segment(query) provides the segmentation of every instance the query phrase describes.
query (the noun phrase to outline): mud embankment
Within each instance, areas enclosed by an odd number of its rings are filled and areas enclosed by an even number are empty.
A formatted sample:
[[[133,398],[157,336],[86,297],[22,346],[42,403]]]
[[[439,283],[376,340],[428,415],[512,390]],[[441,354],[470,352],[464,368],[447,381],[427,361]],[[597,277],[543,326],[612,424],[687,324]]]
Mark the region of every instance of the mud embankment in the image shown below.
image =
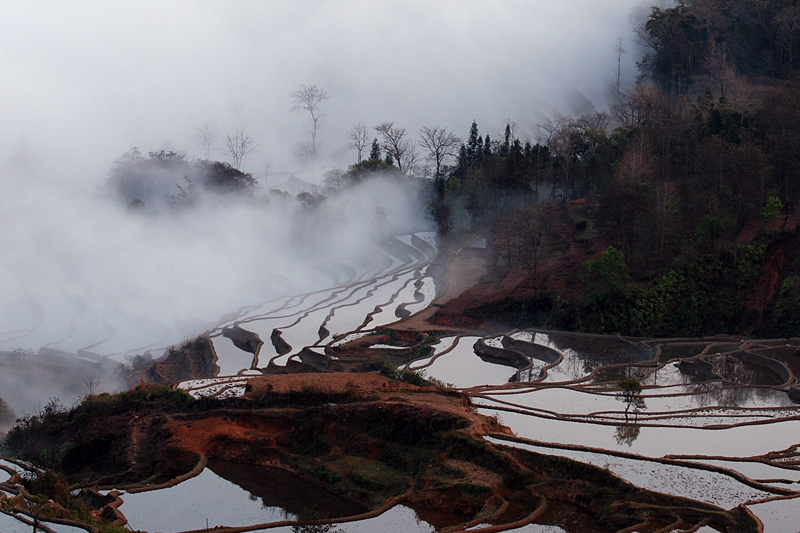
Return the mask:
[[[172,384],[183,380],[215,376],[220,371],[216,363],[216,355],[213,350],[210,339],[204,334],[191,341],[187,341],[177,348],[171,348],[159,359],[153,362],[152,366],[145,371],[144,376],[145,381],[158,384]]]

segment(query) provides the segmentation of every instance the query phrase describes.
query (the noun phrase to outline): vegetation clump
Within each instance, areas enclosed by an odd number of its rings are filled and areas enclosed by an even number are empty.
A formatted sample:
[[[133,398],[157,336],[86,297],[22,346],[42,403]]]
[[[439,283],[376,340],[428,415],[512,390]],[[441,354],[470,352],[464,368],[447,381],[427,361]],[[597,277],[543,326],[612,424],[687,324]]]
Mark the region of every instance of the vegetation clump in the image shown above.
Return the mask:
[[[165,150],[150,152],[145,157],[136,147],[118,158],[113,165],[106,185],[110,194],[128,206],[129,211],[176,209],[189,207],[199,202],[201,193],[223,195],[251,193],[257,181],[252,176],[227,163],[217,161],[203,160],[190,161],[181,153]]]

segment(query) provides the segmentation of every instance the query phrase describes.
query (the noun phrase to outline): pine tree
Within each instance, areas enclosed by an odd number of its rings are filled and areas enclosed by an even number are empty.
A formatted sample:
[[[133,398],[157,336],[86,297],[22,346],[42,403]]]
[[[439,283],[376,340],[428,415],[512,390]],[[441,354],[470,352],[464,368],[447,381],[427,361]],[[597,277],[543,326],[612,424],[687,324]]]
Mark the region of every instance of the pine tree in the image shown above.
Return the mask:
[[[504,141],[501,146],[499,155],[502,157],[505,157],[509,155],[510,146],[511,138],[511,132],[510,125],[507,124],[505,129],[504,136]]]
[[[462,184],[466,179],[468,164],[468,159],[466,146],[462,142],[459,149],[458,157],[455,169],[453,173]]]
[[[474,168],[477,166],[478,157],[478,153],[480,150],[480,138],[478,128],[476,121],[473,121],[470,131],[467,147],[467,162],[469,167]]]
[[[370,152],[369,159],[374,160],[381,160],[381,152],[379,144],[377,138],[375,138],[372,143]]]

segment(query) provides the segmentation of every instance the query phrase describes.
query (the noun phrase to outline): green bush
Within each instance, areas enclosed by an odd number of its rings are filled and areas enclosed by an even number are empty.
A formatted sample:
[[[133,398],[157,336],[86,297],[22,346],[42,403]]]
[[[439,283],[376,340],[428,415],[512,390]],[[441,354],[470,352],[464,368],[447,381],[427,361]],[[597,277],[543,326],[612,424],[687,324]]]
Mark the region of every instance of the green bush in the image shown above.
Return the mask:
[[[775,220],[780,216],[780,213],[784,206],[782,202],[779,198],[775,197],[768,198],[765,206],[761,213],[765,221],[768,222]]]
[[[800,277],[796,276],[791,276],[786,279],[782,285],[775,305],[774,318],[775,329],[778,334],[788,337],[800,335]]]

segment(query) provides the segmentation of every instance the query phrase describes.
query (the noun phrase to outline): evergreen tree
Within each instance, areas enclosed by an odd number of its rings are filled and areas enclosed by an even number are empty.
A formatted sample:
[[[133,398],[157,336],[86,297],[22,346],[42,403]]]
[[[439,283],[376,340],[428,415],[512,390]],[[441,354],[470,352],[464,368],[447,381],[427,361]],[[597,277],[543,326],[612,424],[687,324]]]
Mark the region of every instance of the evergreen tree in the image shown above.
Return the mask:
[[[469,167],[474,168],[477,166],[478,154],[480,150],[480,138],[478,128],[476,121],[473,121],[470,131],[467,147],[467,162]]]
[[[453,175],[462,183],[466,180],[468,164],[468,159],[466,146],[461,142],[457,162]]]
[[[378,142],[377,138],[375,138],[372,143],[370,153],[369,159],[374,160],[381,160],[381,153],[380,146]]]
[[[504,141],[501,146],[499,155],[502,157],[507,157],[509,153],[510,147],[511,134],[510,125],[507,124],[505,129],[504,136]]]

